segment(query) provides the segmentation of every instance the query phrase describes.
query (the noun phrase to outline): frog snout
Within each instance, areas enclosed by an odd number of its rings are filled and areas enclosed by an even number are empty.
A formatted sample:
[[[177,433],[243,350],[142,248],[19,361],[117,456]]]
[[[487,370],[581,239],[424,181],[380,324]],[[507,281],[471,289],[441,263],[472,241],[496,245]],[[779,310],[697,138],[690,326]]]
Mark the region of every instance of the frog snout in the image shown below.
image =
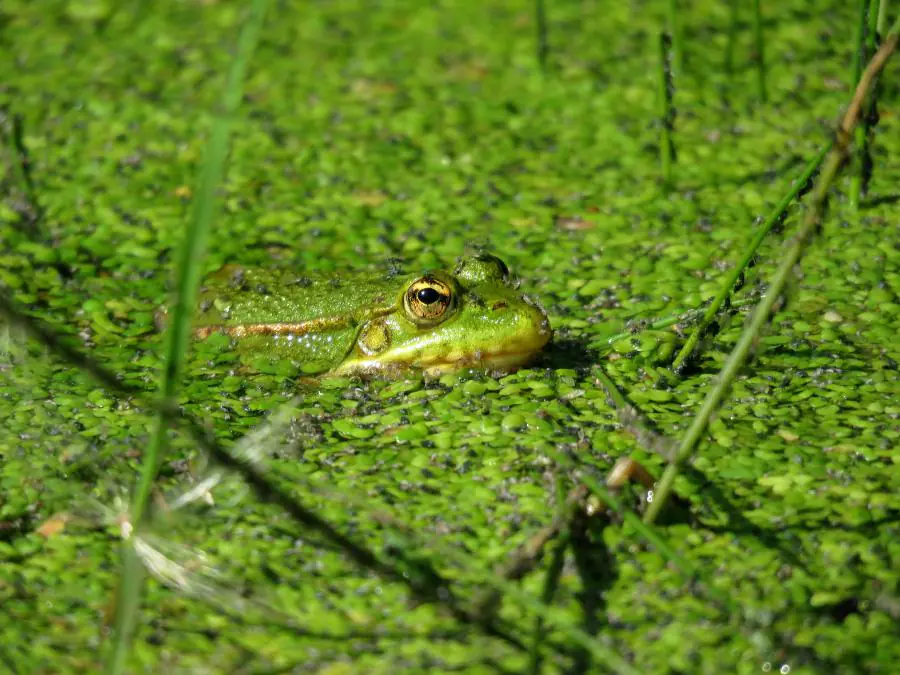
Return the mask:
[[[551,340],[552,335],[552,331],[548,317],[542,309],[533,305],[530,305],[523,308],[519,315],[519,336],[538,349]]]

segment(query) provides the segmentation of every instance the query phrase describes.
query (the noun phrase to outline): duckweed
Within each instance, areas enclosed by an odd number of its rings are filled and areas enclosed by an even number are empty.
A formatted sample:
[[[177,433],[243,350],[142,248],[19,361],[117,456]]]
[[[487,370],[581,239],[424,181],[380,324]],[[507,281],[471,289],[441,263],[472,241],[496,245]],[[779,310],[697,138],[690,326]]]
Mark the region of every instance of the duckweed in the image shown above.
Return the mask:
[[[634,454],[658,477],[664,462],[622,424],[589,367],[599,365],[658,432],[675,439],[686,428],[740,332],[742,315],[721,324],[689,371],[677,378],[666,370],[673,331],[639,331],[610,345],[635,320],[660,318],[702,306],[797,171],[829,138],[825,130],[845,104],[854,3],[790,0],[767,9],[768,105],[754,94],[748,16],[739,18],[733,73],[721,69],[727,35],[728,3],[700,1],[682,9],[684,72],[678,76],[675,183],[667,194],[658,185],[654,50],[645,49],[663,19],[660,8],[622,3],[547,3],[550,50],[546,75],[536,72],[532,12],[523,2],[348,2],[278,6],[250,72],[206,269],[237,262],[327,273],[384,266],[399,256],[406,264],[452,266],[455,257],[480,246],[499,254],[550,314],[555,342],[534,367],[501,377],[459,372],[428,381],[303,380],[316,366],[235,357],[223,335],[192,346],[179,404],[224,444],[233,445],[295,395],[301,399],[283,436],[260,446],[267,472],[336,528],[391,561],[407,544],[385,520],[389,512],[422,540],[415,555],[432,563],[464,603],[481,591],[485,575],[549,522],[556,511],[555,478],[575,483],[546,456],[553,449],[602,477],[619,457]],[[730,614],[627,526],[596,520],[564,564],[553,604],[642,672],[755,673],[787,666],[791,673],[891,672],[900,657],[897,633],[900,488],[898,465],[900,254],[895,195],[900,175],[896,89],[885,77],[871,193],[858,214],[847,209],[840,184],[828,219],[780,313],[705,436],[691,471],[675,482],[683,512],[658,531],[740,610]],[[155,393],[162,347],[152,313],[170,298],[173,254],[180,242],[197,166],[243,4],[163,1],[131,11],[103,2],[38,3],[12,0],[3,6],[2,37],[11,58],[0,61],[0,111],[21,115],[40,220],[36,239],[27,234],[7,143],[0,154],[0,286],[128,383]],[[411,603],[407,589],[361,569],[275,508],[228,480],[212,491],[213,502],[157,515],[156,542],[205,552],[223,586],[213,604],[153,582],[147,589],[130,670],[394,673],[524,671],[528,656],[476,630],[463,630],[437,606]],[[117,514],[147,440],[152,414],[12,331],[0,365],[0,663],[21,673],[98,671],[117,577]],[[160,504],[195,484],[202,464],[198,445],[175,431],[157,488]],[[792,205],[782,232],[767,239],[738,299],[764,285],[803,206]],[[499,616],[528,642],[535,619],[524,606],[507,597]],[[544,672],[599,668],[583,655],[554,656],[548,647]],[[539,598],[543,573],[524,578],[521,589]],[[441,555],[441,545],[468,552],[469,567]]]

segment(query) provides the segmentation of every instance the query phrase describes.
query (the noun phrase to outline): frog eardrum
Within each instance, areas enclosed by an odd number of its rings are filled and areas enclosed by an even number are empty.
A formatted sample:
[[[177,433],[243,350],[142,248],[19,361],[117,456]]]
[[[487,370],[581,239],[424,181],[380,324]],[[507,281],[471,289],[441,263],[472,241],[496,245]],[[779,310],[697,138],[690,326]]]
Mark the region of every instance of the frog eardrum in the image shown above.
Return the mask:
[[[456,294],[450,284],[433,275],[426,275],[416,280],[409,285],[404,296],[404,307],[410,320],[418,326],[432,326],[443,321],[451,315],[456,303]]]

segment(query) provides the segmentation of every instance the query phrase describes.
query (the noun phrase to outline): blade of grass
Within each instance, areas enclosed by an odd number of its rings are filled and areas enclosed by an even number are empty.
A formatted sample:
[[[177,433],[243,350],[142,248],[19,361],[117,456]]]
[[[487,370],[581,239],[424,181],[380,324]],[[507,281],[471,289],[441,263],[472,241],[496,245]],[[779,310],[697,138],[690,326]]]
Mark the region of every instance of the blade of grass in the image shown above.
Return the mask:
[[[862,69],[862,65],[866,58],[866,39],[869,5],[869,0],[858,0],[858,12],[857,21],[854,32],[854,47],[851,65],[851,72],[850,88],[853,92],[858,84]],[[862,124],[857,126],[854,131],[854,138],[856,145],[856,151],[853,158],[853,165],[850,178],[851,182],[849,197],[850,206],[853,211],[858,212],[862,190],[864,167],[865,139],[867,131],[864,119]]]
[[[757,82],[758,91],[761,102],[767,103],[766,69],[764,46],[763,20],[760,0],[754,0],[754,38],[756,62]]]
[[[692,423],[682,438],[674,459],[666,469],[659,483],[655,498],[644,514],[644,523],[652,524],[670,496],[681,465],[688,460],[738,372],[748,358],[788,280],[814,234],[820,226],[826,210],[828,192],[846,160],[851,135],[861,116],[865,98],[885,64],[896,49],[900,24],[899,18],[865,70],[851,102],[838,128],[835,140],[816,183],[809,208],[798,231],[775,273],[765,295],[753,314]]]
[[[571,623],[571,619],[558,608],[547,605],[519,588],[515,583],[490,570],[484,570],[482,581],[500,594],[514,599],[545,622],[564,634],[568,642],[583,648],[595,659],[614,672],[629,675],[637,675],[638,671],[621,657],[594,637]],[[394,522],[395,533],[407,540],[408,546],[418,550],[431,549],[443,558],[464,566],[471,564],[472,555],[455,547],[444,544],[440,539],[432,537],[426,539],[411,529]]]
[[[550,564],[546,572],[540,600],[546,605],[550,605],[559,586],[565,561],[565,551],[569,544],[568,533],[563,533],[555,544],[552,552]],[[545,633],[543,618],[539,616],[535,620],[531,645],[530,662],[530,674],[539,675],[542,669],[543,659],[541,648]]]
[[[551,554],[551,562],[545,575],[544,584],[541,595],[541,601],[547,605],[552,603],[560,581],[565,560],[565,552],[569,544],[569,534],[567,528],[561,531]],[[544,623],[541,617],[536,617],[534,624],[530,649],[530,674],[539,675],[542,669],[543,661],[542,646],[545,634]],[[567,498],[564,478],[557,473],[554,479],[557,517],[563,516],[567,510]]]
[[[672,364],[672,370],[678,374],[694,355],[697,344],[733,292],[741,276],[752,260],[765,237],[773,227],[782,222],[788,207],[808,186],[809,182],[824,160],[828,150],[827,145],[808,163],[799,177],[795,179],[790,189],[782,198],[757,231],[746,249],[742,258],[725,279],[719,291],[705,311],[702,318],[681,349]]]
[[[404,568],[390,565],[361,544],[346,536],[330,523],[297,501],[295,497],[266,476],[254,456],[234,456],[214,439],[202,425],[173,405],[168,405],[157,399],[149,399],[143,390],[119,380],[116,375],[99,364],[94,360],[63,342],[46,323],[25,315],[0,289],[0,314],[69,362],[82,369],[111,391],[134,397],[135,402],[156,412],[171,422],[179,422],[188,432],[194,441],[208,453],[213,461],[226,470],[239,474],[258,499],[280,506],[294,521],[323,536],[324,540],[337,547],[352,561],[361,567],[372,571],[384,579],[406,585],[418,599],[443,605],[461,623],[479,626],[486,634],[500,639],[520,650],[527,649],[515,636],[492,625],[483,625],[461,608],[447,587],[422,582],[419,577],[410,575]],[[307,485],[311,491],[317,486]]]
[[[673,139],[675,118],[675,109],[673,104],[674,92],[674,84],[671,67],[671,36],[664,30],[659,36],[658,71],[658,93],[660,109],[660,158],[662,179],[663,185],[667,188],[672,186],[672,165],[676,160],[675,144]]]
[[[205,244],[218,204],[216,193],[224,175],[232,122],[243,95],[243,84],[248,64],[258,41],[269,0],[254,0],[250,6],[250,14],[240,33],[236,56],[230,68],[222,100],[222,107],[212,126],[184,239],[180,249],[176,292],[167,335],[164,370],[161,377],[160,397],[165,405],[173,405],[189,340],[190,324],[200,281]],[[117,609],[111,653],[106,667],[109,674],[118,675],[123,672],[130,648],[131,637],[138,619],[143,572],[132,543],[126,539],[122,544],[122,577],[117,593]],[[142,460],[142,468],[131,506],[130,522],[131,528],[138,528],[145,517],[153,484],[166,449],[169,420],[161,414],[157,419],[150,442]]]
[[[737,37],[738,9],[738,0],[729,0],[729,21],[727,31],[727,39],[723,65],[723,69],[727,78],[727,85],[730,90],[733,85],[734,67],[734,57],[735,45]]]
[[[27,146],[24,138],[23,119],[21,115],[10,111],[6,106],[0,106],[0,139],[3,147],[0,147],[0,157],[8,153],[10,157],[9,165],[21,197],[16,209],[21,217],[25,232],[34,239],[39,235],[39,222],[42,218],[43,212],[36,196],[36,192],[31,170],[31,164]]]
[[[297,502],[293,497],[265,475],[257,465],[257,459],[242,453],[237,458],[223,447],[198,423],[175,406],[164,406],[161,401],[148,398],[142,389],[122,381],[94,360],[63,342],[45,322],[28,317],[7,298],[5,292],[0,291],[0,315],[4,315],[12,324],[19,326],[53,352],[81,368],[109,390],[133,398],[137,404],[151,409],[170,420],[180,422],[196,442],[209,453],[212,459],[225,469],[239,474],[259,499],[273,503],[281,507],[296,521],[323,535],[324,539],[343,550],[346,556],[362,567],[370,569],[383,578],[405,584],[415,593],[419,590],[417,581],[404,575],[403,570],[385,564],[371,552],[340,533],[329,523]],[[454,616],[463,623],[476,623],[458,607]],[[435,601],[446,606],[454,597],[432,594]],[[341,494],[340,499],[371,507],[350,495]],[[310,491],[322,491],[320,484],[310,484],[303,487]],[[542,614],[545,624],[559,627],[558,622]],[[426,548],[435,542],[429,538],[418,548]],[[505,641],[521,649],[523,645],[514,641]],[[502,639],[506,636],[489,633]],[[457,552],[458,556],[464,556],[464,552]]]
[[[249,17],[240,34],[237,55],[229,72],[220,113],[213,123],[198,181],[198,187],[179,256],[177,285],[166,342],[164,371],[161,380],[161,398],[173,405],[190,337],[190,329],[193,311],[201,278],[202,262],[209,231],[218,207],[216,192],[224,176],[232,122],[241,100],[246,69],[259,37],[269,0],[253,0]],[[136,528],[144,514],[158,466],[165,449],[165,438],[169,424],[163,417],[159,417],[143,466],[133,503],[132,520]]]
[[[866,36],[869,6],[870,0],[858,0],[858,7],[857,22],[854,32],[854,50],[852,55],[850,81],[849,85],[851,93],[855,92],[857,86],[862,72],[863,64],[866,60]]]
[[[855,165],[851,196],[851,202],[855,197],[857,208],[867,193],[872,176],[874,164],[871,147],[875,127],[878,123],[877,101],[881,87],[877,82],[866,98],[861,123],[856,130],[856,151],[854,159]],[[866,54],[871,55],[878,49],[880,9],[884,5],[878,0],[870,0],[868,10],[868,24],[866,34]]]
[[[441,593],[434,585],[422,584],[418,578],[410,577],[403,568],[390,565],[362,545],[342,533],[332,524],[298,502],[294,496],[269,478],[258,465],[254,457],[235,456],[216,441],[202,425],[175,406],[158,399],[150,399],[143,390],[119,380],[116,376],[93,359],[67,344],[44,322],[28,316],[13,303],[4,290],[0,289],[0,313],[12,324],[20,326],[30,335],[56,354],[85,371],[109,390],[134,398],[135,402],[156,412],[169,421],[180,423],[196,443],[208,453],[212,460],[224,469],[239,474],[258,499],[279,506],[295,521],[318,533],[328,542],[341,549],[348,558],[361,567],[372,571],[387,580],[405,584],[417,597],[446,606],[460,623],[477,624],[476,620],[459,607],[453,595]],[[526,649],[518,639],[491,626],[478,625],[489,635],[499,638],[520,649]],[[342,495],[345,502],[349,495]]]
[[[627,323],[634,322],[637,327],[617,333],[611,336],[598,339],[591,342],[589,346],[593,348],[612,344],[618,341],[641,332],[643,330],[656,330],[678,325],[679,329],[690,328],[698,324],[702,318],[704,310],[700,308],[687,310],[683,312],[656,320],[645,325],[643,320],[632,320]],[[736,311],[753,304],[753,300],[741,300],[730,303],[729,309]]]
[[[405,551],[414,551],[416,560],[426,562],[426,553],[432,552],[465,568],[476,567],[479,560],[466,551],[446,544],[438,537],[423,535],[403,522],[393,506],[386,503],[379,503],[373,512],[371,502],[360,498],[351,493],[339,492],[320,484],[294,478],[295,484],[300,480],[305,493],[328,497],[347,505],[369,510],[380,524],[391,528],[392,533],[406,545],[403,549],[392,546],[392,556],[402,558]],[[571,624],[569,617],[519,589],[514,583],[495,571],[478,569],[479,579],[499,594],[511,597],[552,627],[564,633],[570,642],[584,648],[595,658],[616,672],[637,675],[637,671],[618,655],[599,643],[586,632]],[[280,505],[299,522],[311,525],[309,511],[298,512],[292,497],[284,498],[281,489],[262,475],[259,469],[226,453],[223,464],[232,469],[238,469],[252,487],[258,483],[265,483],[272,493],[261,497]],[[442,583],[438,593],[422,598],[427,601],[440,603],[449,608],[455,619],[465,623],[475,623],[489,634],[500,638],[491,621],[479,621],[478,612],[470,613],[457,604],[448,584]],[[390,579],[403,581],[415,589],[415,577],[407,575],[398,579],[395,571],[367,552],[368,557],[363,565]],[[528,649],[519,640],[511,636],[505,636],[506,641],[520,649]],[[359,547],[351,542],[345,549],[355,554]],[[209,451],[214,452],[215,444],[211,443]],[[346,537],[337,535],[348,542]]]
[[[585,473],[578,478],[594,494],[627,523],[634,528],[635,532],[684,573],[691,577],[701,579],[710,590],[710,595],[721,601],[726,608],[731,606],[730,600],[720,593],[707,581],[698,576],[698,570],[674,550],[663,537],[655,532],[652,527],[643,522],[614,495],[606,486],[589,474]],[[582,468],[571,459],[559,452],[547,449],[546,454],[561,467],[573,470]]]

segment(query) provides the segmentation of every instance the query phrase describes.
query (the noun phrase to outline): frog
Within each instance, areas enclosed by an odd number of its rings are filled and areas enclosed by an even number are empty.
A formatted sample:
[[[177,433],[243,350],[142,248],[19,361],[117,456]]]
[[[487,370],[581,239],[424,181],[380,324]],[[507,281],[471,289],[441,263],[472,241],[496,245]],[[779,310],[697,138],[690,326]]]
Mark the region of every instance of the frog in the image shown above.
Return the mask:
[[[394,268],[380,274],[360,272],[328,277],[303,275],[292,269],[226,265],[209,275],[201,286],[194,319],[193,338],[203,340],[215,334],[229,335],[234,349],[241,355],[253,358],[261,356],[298,362],[304,375],[392,377],[418,370],[430,377],[470,369],[506,374],[529,364],[551,339],[552,331],[547,313],[536,300],[520,292],[505,262],[493,255],[484,253],[460,258],[452,270],[434,269],[408,275]],[[163,313],[157,323],[166,321]]]

